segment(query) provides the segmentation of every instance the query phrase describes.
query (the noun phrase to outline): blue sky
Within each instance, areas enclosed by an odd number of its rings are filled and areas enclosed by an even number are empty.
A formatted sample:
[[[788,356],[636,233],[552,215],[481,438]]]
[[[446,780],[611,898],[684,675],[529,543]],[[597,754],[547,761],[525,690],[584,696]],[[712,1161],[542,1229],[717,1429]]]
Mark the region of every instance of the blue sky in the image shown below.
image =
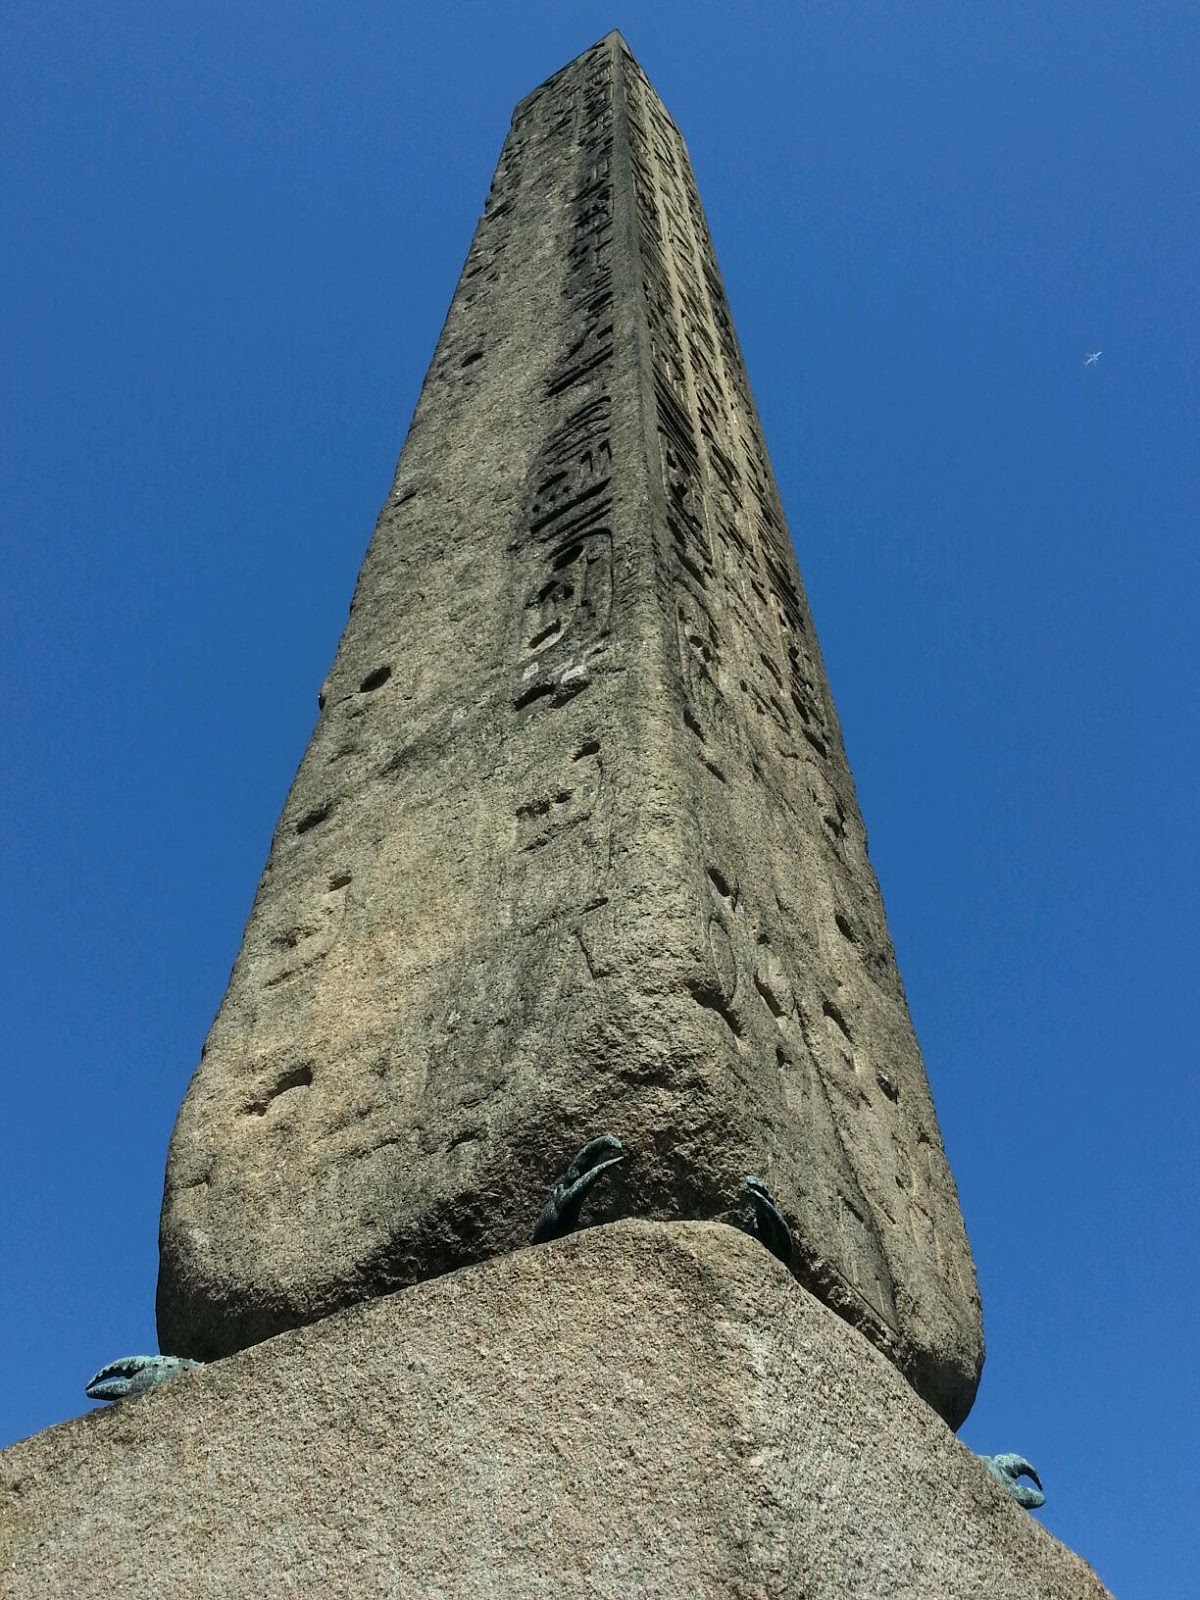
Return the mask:
[[[967,1443],[1029,1453],[1049,1490],[1043,1521],[1123,1596],[1178,1598],[1194,1583],[1198,1476],[1196,1198],[1198,406],[1196,61],[1200,12],[1185,3],[651,3],[159,4],[42,2],[7,7],[0,74],[3,158],[4,560],[1,963],[7,1066],[0,1134],[0,1342],[6,1371],[0,1444],[80,1412],[86,1376],[112,1355],[153,1348],[157,1217],[169,1130],[228,975],[279,809],[306,743],[360,562],[517,98],[613,26],[620,26],[687,136],[819,628],[898,951],[982,1281],[989,1356]]]

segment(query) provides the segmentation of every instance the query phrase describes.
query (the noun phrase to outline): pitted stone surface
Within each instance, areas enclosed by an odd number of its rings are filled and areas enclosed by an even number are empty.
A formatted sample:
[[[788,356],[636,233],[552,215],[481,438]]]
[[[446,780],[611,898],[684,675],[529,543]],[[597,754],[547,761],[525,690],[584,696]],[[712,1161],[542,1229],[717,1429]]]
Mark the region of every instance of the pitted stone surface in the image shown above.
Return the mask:
[[[210,1600],[521,1597],[677,1597],[681,1600],[1104,1600],[1097,1577],[1020,1508],[872,1346],[800,1287],[765,1248],[731,1227],[620,1222],[494,1260],[284,1335],[121,1405],[53,1429],[0,1455],[0,1591],[11,1600]]]
[[[952,1423],[970,1408],[983,1355],[974,1269],[895,960],[823,666],[685,148],[656,94],[614,34],[519,105],[324,689],[322,713],[277,831],[238,960],[173,1136],[163,1211],[159,1322],[163,1350],[208,1360],[351,1303],[511,1249],[528,1238],[549,1185],[587,1137],[610,1128],[631,1156],[595,1201],[597,1217],[728,1218],[749,1171],[764,1178],[792,1230],[800,1278],[873,1340]]]

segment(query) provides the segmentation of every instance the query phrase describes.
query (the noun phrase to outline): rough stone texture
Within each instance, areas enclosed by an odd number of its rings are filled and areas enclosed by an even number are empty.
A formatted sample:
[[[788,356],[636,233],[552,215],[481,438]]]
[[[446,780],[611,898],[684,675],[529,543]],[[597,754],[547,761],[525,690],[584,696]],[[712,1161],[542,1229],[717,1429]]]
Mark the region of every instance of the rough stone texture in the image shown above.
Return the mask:
[[[234,973],[173,1135],[163,1213],[158,1325],[164,1351],[210,1359],[363,1298],[511,1249],[527,1240],[548,1187],[586,1137],[611,1129],[632,1157],[595,1203],[597,1217],[728,1218],[748,1171],[765,1178],[794,1232],[801,1279],[870,1337],[952,1423],[967,1413],[982,1364],[980,1310],[972,1262],[888,932],[819,651],[682,139],[616,34],[559,73],[518,107],[322,697],[323,711],[279,825]]]
[[[0,1455],[0,1587],[10,1600],[237,1600],[241,1597],[415,1597],[578,1596],[825,1600],[980,1600],[1103,1600],[1097,1577],[1020,1508],[868,1342],[802,1289],[760,1245],[724,1225],[626,1222],[516,1253],[286,1334],[115,1408],[57,1427]]]

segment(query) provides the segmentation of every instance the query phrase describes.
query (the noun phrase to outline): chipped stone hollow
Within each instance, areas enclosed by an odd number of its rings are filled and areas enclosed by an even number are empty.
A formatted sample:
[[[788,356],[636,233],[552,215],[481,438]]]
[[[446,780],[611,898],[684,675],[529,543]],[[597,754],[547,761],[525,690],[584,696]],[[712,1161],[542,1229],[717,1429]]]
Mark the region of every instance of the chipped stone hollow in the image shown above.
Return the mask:
[[[158,1315],[162,1350],[208,1360],[359,1301],[522,1246],[562,1161],[599,1127],[618,1131],[630,1157],[596,1198],[592,1218],[729,1219],[747,1171],[762,1174],[792,1233],[796,1276],[876,1345],[953,1425],[970,1409],[983,1355],[974,1269],[887,928],[829,687],[687,154],[677,129],[618,36],[609,36],[519,104],[323,691],[320,717],[283,813],[230,983],[172,1137],[163,1210]]]

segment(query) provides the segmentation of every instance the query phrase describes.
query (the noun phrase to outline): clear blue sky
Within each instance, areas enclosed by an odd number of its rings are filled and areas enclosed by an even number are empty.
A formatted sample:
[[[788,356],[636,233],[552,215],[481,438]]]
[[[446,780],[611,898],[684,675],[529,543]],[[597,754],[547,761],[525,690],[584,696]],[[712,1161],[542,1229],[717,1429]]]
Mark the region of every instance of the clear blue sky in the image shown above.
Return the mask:
[[[306,742],[363,553],[517,98],[614,25],[620,26],[688,137],[821,635],[900,958],[979,1268],[990,1352],[967,1443],[1027,1452],[1045,1475],[1045,1525],[1093,1562],[1122,1599],[1194,1593],[1197,1519],[1197,650],[1198,182],[1195,4],[1089,0],[868,3],[260,3],[40,2],[7,6],[2,50],[4,435],[2,910],[5,1066],[0,1168],[1,1443],[81,1411],[83,1381],[106,1358],[155,1347],[156,1224],[169,1130],[228,974],[280,806]]]

